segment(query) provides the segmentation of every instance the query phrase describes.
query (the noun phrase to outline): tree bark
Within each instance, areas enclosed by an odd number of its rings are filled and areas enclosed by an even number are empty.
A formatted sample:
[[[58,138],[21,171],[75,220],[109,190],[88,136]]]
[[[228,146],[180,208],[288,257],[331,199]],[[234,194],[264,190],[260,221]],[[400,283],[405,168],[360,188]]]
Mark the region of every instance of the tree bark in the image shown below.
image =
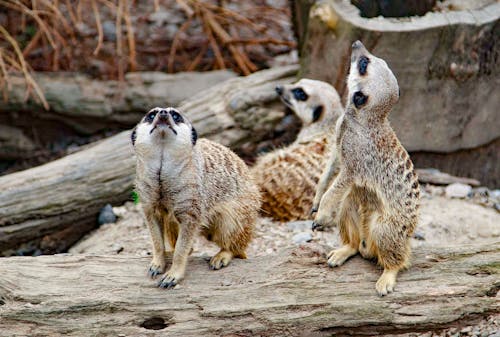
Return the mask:
[[[412,268],[400,274],[395,292],[382,298],[376,296],[375,283],[381,273],[380,268],[358,256],[353,258],[343,266],[334,270],[327,267],[324,248],[313,243],[295,248],[253,259],[233,261],[230,266],[219,271],[210,271],[206,259],[199,257],[190,257],[186,277],[179,286],[170,290],[157,288],[154,281],[147,278],[146,273],[149,258],[130,256],[78,256],[59,255],[36,257],[14,257],[1,259],[0,269],[0,336],[42,335],[101,336],[126,336],[152,335],[150,329],[159,330],[162,336],[286,336],[375,335],[433,331],[472,324],[483,317],[500,313],[498,297],[500,265],[500,245],[446,247],[416,251]]]
[[[130,141],[130,131],[125,131],[86,149],[38,167],[0,177],[0,185],[2,189],[0,196],[0,253],[7,255],[19,253],[15,251],[23,242],[28,244],[21,250],[28,253],[38,249],[43,253],[63,252],[84,234],[96,226],[98,210],[107,203],[119,204],[130,198],[133,187],[135,161]],[[195,96],[181,104],[179,108],[186,113],[197,129],[200,135],[213,139],[242,153],[253,152],[259,143],[266,142],[274,136],[273,131],[284,116],[283,108],[273,89],[275,85],[293,81],[297,69],[296,65],[259,72],[245,78],[231,79]],[[149,107],[145,105],[140,108],[143,115]]]

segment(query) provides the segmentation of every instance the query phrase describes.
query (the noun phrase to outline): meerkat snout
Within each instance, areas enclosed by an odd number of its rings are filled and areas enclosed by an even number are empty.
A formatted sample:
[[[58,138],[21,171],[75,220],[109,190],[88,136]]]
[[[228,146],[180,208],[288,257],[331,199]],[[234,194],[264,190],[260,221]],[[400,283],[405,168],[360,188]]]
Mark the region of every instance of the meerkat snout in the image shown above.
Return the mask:
[[[167,146],[174,147],[179,147],[185,150],[185,145],[195,145],[197,138],[197,132],[190,122],[185,118],[175,108],[159,108],[157,107],[150,110],[143,118],[132,132],[131,138],[134,148],[139,151],[150,144],[155,144],[161,147]]]
[[[384,60],[377,57],[370,53],[359,40],[352,44],[351,63],[351,69],[348,78],[348,83],[349,99],[356,109],[374,109],[378,107],[393,106],[399,99],[399,86],[396,78]],[[381,110],[387,111],[386,108]]]

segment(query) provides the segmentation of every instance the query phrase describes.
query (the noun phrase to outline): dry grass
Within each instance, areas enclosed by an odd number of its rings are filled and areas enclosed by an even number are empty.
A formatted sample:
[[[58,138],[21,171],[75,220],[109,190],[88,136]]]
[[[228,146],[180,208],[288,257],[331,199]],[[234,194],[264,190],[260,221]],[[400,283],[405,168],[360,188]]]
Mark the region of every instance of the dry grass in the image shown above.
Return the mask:
[[[106,77],[124,80],[125,72],[141,70],[165,70],[169,72],[231,68],[236,71],[246,75],[259,69],[247,52],[247,48],[256,45],[281,45],[294,47],[294,41],[281,40],[267,34],[267,27],[278,24],[275,14],[288,15],[281,9],[266,7],[256,7],[243,12],[237,12],[218,4],[220,1],[175,0],[174,5],[184,13],[185,19],[170,42],[163,42],[145,46],[143,41],[137,41],[135,23],[130,13],[135,13],[138,5],[137,0],[0,0],[0,8],[4,8],[10,24],[5,26],[0,25],[0,92],[7,101],[12,74],[19,73],[24,77],[26,85],[26,100],[30,97],[38,101],[48,110],[48,103],[33,76],[33,69],[47,71],[79,71],[82,64],[88,64],[90,58],[97,57],[111,69]],[[156,69],[145,69],[138,66],[138,56],[145,53],[152,53],[160,59],[167,55],[166,60],[160,61]],[[112,51],[108,49],[110,41],[106,42],[103,21],[105,17],[114,19],[116,37]],[[204,38],[195,48],[189,43],[190,29],[195,26],[202,27]],[[172,0],[155,0],[149,5],[152,13],[157,12],[172,5]],[[81,27],[89,27],[97,33],[90,38],[82,37]],[[84,45],[82,41],[91,41],[92,45]],[[239,36],[241,31],[246,31],[246,37]],[[164,2],[171,1],[168,6]],[[138,51],[138,42],[141,47]]]

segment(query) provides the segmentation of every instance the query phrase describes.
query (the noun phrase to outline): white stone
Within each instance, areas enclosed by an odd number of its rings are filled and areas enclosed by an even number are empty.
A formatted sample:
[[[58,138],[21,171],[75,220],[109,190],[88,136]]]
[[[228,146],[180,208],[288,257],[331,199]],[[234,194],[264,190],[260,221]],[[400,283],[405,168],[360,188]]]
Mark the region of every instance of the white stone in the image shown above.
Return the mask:
[[[445,188],[446,197],[451,198],[466,198],[472,191],[472,187],[469,185],[458,183],[454,183],[449,185]]]
[[[307,232],[302,232],[295,235],[294,235],[292,239],[295,244],[299,244],[311,241],[312,239],[312,237],[311,233]]]

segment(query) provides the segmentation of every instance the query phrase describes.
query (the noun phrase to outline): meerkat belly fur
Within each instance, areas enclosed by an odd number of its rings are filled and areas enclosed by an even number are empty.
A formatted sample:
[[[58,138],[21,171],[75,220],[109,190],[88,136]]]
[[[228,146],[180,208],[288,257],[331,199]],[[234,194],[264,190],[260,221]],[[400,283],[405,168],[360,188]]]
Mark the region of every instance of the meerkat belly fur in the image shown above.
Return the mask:
[[[165,271],[165,244],[169,244],[173,251],[172,265],[159,282],[159,287],[173,287],[184,277],[188,255],[190,254],[195,235],[199,232],[219,246],[221,250],[211,260],[209,264],[212,269],[219,269],[229,264],[233,257],[246,258],[245,250],[249,243],[260,205],[260,195],[246,165],[239,157],[226,147],[206,139],[197,139],[196,131],[189,121],[178,111],[172,108],[156,108],[149,111],[132,132],[132,141],[137,160],[136,169],[136,188],[151,235],[153,246],[153,258],[149,268],[149,274],[152,278]]]
[[[417,177],[408,154],[400,143],[387,118],[390,111],[399,98],[399,87],[395,77],[385,61],[369,53],[361,42],[357,41],[352,45],[351,64],[348,82],[349,101],[344,114],[336,124],[336,139],[340,171],[332,184],[322,197],[313,226],[329,226],[338,222],[343,246],[328,255],[328,263],[331,267],[340,266],[351,256],[359,252],[364,258],[376,258],[384,270],[376,285],[376,289],[379,295],[385,295],[393,291],[398,271],[409,266],[410,250],[410,239],[417,223],[420,192]]]
[[[262,206],[263,214],[280,221],[287,221],[305,219],[309,217],[319,179],[326,164],[333,134],[336,120],[344,111],[339,97],[335,89],[327,83],[321,81],[306,79],[302,79],[293,84],[276,87],[276,90],[284,104],[291,108],[302,121],[302,128],[295,142],[289,146],[260,156],[251,170],[261,191],[263,201]]]

